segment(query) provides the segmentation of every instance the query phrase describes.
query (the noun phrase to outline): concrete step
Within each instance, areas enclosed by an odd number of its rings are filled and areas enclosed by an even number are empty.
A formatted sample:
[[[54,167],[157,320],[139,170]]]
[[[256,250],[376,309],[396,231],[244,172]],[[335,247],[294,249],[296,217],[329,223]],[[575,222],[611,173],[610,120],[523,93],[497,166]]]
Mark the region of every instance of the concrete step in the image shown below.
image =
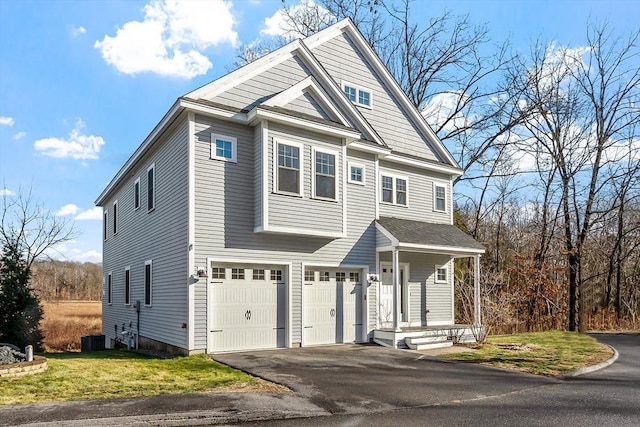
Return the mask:
[[[443,341],[435,342],[419,344],[415,344],[407,343],[408,347],[413,350],[427,350],[441,348],[452,347],[453,345],[452,341],[446,340]]]
[[[430,335],[428,336],[408,337],[404,340],[409,344],[416,344],[414,345],[426,344],[435,342],[439,342],[447,340],[447,335]]]

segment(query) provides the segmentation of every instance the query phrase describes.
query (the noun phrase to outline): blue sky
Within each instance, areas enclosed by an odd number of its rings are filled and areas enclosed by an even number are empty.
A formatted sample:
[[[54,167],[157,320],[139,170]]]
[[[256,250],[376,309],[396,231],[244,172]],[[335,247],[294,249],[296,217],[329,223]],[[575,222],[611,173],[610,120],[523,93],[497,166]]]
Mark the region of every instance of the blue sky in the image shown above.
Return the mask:
[[[237,43],[248,43],[263,36],[269,22],[272,26],[279,21],[273,18],[280,6],[280,0],[238,0],[222,2],[183,1],[176,3],[164,0],[148,1],[58,1],[0,0],[0,192],[10,195],[31,189],[34,200],[73,221],[80,237],[59,248],[58,257],[77,261],[101,261],[101,210],[96,210],[93,202],[121,166],[178,97],[224,74],[233,61]],[[527,51],[532,42],[538,39],[575,47],[584,45],[587,21],[607,22],[619,33],[632,31],[640,25],[640,0],[470,1],[416,0],[412,7],[414,19],[427,19],[449,9],[456,13],[468,14],[473,22],[488,23],[494,41],[510,40],[515,49]],[[161,32],[162,25],[171,30]]]

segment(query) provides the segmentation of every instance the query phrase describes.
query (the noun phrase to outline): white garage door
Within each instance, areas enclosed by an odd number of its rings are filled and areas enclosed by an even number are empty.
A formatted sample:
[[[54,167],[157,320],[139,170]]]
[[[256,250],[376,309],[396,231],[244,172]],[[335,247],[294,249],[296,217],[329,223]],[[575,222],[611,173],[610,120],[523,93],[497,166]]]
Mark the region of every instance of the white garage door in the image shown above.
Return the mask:
[[[303,291],[303,346],[353,342],[360,340],[362,335],[362,288],[359,270],[327,269],[315,268],[306,270]]]
[[[210,283],[210,305],[209,313],[211,317],[208,348],[210,352],[249,350],[285,347],[286,333],[285,270],[284,266],[251,265],[213,265]]]

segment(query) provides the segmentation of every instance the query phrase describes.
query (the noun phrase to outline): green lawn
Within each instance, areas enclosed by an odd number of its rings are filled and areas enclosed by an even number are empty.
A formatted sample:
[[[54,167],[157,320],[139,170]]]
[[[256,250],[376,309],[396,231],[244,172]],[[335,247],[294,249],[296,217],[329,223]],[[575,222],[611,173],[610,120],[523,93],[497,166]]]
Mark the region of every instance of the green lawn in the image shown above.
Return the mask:
[[[0,404],[18,404],[39,402],[134,397],[174,393],[199,392],[207,392],[222,388],[260,387],[260,380],[216,362],[203,355],[163,359],[132,352],[107,350],[87,353],[56,353],[44,354],[48,363],[48,369],[45,373],[21,377],[0,379]]]
[[[609,347],[598,342],[590,336],[573,332],[552,331],[548,332],[526,333],[521,334],[490,336],[485,344],[479,345],[474,352],[453,353],[442,356],[447,358],[489,365],[549,376],[562,375],[585,366],[593,365],[608,359],[613,353]]]

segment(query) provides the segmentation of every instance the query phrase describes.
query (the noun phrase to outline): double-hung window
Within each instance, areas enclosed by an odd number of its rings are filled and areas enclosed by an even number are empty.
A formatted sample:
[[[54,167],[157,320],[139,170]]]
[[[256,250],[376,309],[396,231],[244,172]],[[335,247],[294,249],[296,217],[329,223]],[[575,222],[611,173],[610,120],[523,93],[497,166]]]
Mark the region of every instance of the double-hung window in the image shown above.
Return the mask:
[[[355,104],[369,108],[372,108],[372,93],[370,90],[363,88],[351,83],[346,82],[342,82],[343,91],[349,100]]]
[[[139,177],[135,180],[134,185],[134,210],[136,210],[140,208],[140,179]]]
[[[237,139],[233,137],[217,134],[211,134],[211,158],[214,159],[226,161],[237,162]]]
[[[336,154],[318,150],[314,150],[314,197],[335,200],[336,198]]]
[[[147,210],[152,211],[155,207],[155,164],[152,164],[147,170]]]
[[[408,206],[408,182],[406,178],[398,177],[390,175],[381,175],[381,190],[382,202],[387,203],[400,205],[404,206]]]
[[[434,197],[433,205],[435,211],[446,212],[446,186],[437,184],[434,183],[433,191]]]
[[[277,167],[276,180],[277,182],[276,191],[286,193],[298,195],[302,195],[301,186],[301,164],[300,159],[301,151],[301,147],[282,143],[277,143]]]

